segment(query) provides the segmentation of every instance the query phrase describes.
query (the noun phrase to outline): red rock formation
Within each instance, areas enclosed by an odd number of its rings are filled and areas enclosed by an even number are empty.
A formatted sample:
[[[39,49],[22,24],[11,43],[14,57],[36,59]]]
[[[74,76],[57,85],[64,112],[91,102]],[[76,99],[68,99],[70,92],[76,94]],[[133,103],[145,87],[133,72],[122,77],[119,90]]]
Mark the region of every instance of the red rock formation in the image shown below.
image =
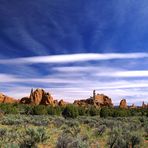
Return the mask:
[[[54,105],[54,101],[52,96],[48,93],[47,93],[42,89],[36,89],[34,92],[32,88],[30,95],[30,97],[26,97],[21,99],[20,102],[21,103],[27,104],[40,105]]]
[[[132,104],[130,107],[130,109],[134,109],[138,107],[134,105],[136,104]]]
[[[142,103],[142,108],[148,108],[148,104],[145,104],[145,102]]]
[[[119,107],[124,109],[128,108],[127,105],[126,99],[122,99],[120,102],[120,103]]]
[[[1,93],[0,94],[0,103],[16,103],[17,101],[17,100],[11,97],[9,97]]]
[[[67,105],[67,102],[63,101],[65,100],[60,100],[58,104],[58,105],[63,107]]]
[[[107,96],[103,94],[97,94],[97,96],[94,90],[93,93],[93,97],[91,97],[85,100],[75,100],[74,103],[75,104],[79,106],[85,106],[83,107],[93,105],[96,107],[103,107],[104,106],[113,107],[113,104],[111,98],[110,98]]]
[[[54,106],[58,106],[58,100],[54,100]]]
[[[31,99],[28,97],[23,97],[20,101],[21,104],[31,104]]]

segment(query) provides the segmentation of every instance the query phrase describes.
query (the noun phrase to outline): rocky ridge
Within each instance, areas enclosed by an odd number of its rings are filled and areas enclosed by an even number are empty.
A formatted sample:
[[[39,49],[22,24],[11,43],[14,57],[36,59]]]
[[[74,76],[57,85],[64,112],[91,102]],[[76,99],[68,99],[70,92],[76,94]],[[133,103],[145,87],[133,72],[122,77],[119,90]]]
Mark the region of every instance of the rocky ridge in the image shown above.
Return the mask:
[[[51,94],[47,92],[46,93],[43,89],[39,89],[39,88],[35,90],[32,89],[29,96],[25,97],[21,98],[23,99],[18,100],[11,97],[9,97],[1,93],[0,94],[0,103],[17,103],[33,105],[43,105],[60,106],[65,106],[70,103],[64,101],[63,99],[59,101],[53,98]],[[81,100],[75,100],[73,104],[79,106],[87,107],[92,106],[96,107],[97,108],[106,106],[107,107],[114,107],[113,102],[112,104],[112,99],[107,96],[103,94],[96,94],[96,92],[94,89],[93,94],[90,98]],[[126,99],[122,99],[120,102],[119,107],[123,109],[131,108],[138,108],[133,104],[130,106],[127,105]],[[148,108],[148,104],[145,104],[143,101],[141,108]]]

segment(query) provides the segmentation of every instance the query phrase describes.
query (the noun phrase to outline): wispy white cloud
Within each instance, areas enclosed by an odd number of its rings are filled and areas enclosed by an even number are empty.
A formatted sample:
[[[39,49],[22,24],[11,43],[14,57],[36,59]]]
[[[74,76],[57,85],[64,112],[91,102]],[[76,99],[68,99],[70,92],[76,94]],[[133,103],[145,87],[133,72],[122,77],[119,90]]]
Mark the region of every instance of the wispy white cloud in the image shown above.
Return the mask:
[[[148,53],[106,53],[102,54],[92,53],[84,53],[80,54],[74,54],[54,55],[44,56],[28,57],[22,58],[8,59],[4,59],[0,60],[0,64],[25,64],[42,63],[63,63],[78,62],[93,61],[93,60],[97,61],[102,60],[122,59],[131,59],[146,58],[148,57]]]
[[[77,81],[73,79],[69,79],[65,77],[65,79],[58,77],[53,77],[55,76],[50,77],[46,76],[41,78],[30,78],[18,77],[14,75],[6,74],[0,74],[0,82],[10,82],[8,83],[15,82],[28,82],[43,83],[66,83],[73,84],[78,83]],[[84,81],[79,80],[79,83],[81,83]]]
[[[80,73],[79,74],[83,73],[87,73],[91,72],[92,73],[93,71],[93,75],[94,74],[98,72],[99,73],[103,71],[111,71],[109,72],[113,71],[111,72],[119,70],[121,71],[123,69],[118,68],[118,69],[112,67],[98,66],[100,67],[92,66],[61,66],[59,67],[53,67],[52,70],[54,70],[58,72],[65,73],[76,73],[74,74],[78,73],[76,74]]]
[[[118,68],[101,66],[97,68],[94,66],[71,66],[67,67],[69,66],[65,67],[67,66],[63,67],[54,67],[53,70],[64,73],[75,73],[79,74],[84,73],[91,73],[95,76],[104,77],[117,77],[115,78],[122,77],[128,78],[137,77],[148,77],[148,70],[125,70],[119,67]]]
[[[119,77],[148,77],[148,70],[141,70],[139,71],[126,71],[116,72],[113,74],[112,75],[112,76]]]
[[[110,72],[109,74],[107,73],[101,72],[103,73],[96,73],[97,76],[110,77],[131,77],[129,78],[134,77],[148,77],[148,70],[135,70],[137,71],[134,70],[130,71],[132,70],[126,71],[127,70],[123,71],[118,71]]]
[[[148,79],[144,78],[145,79],[135,79],[136,76],[141,78],[148,77],[148,70],[137,71],[139,70],[129,70],[123,69],[119,67],[112,67],[104,66],[96,67],[93,65],[88,66],[65,66],[51,67],[50,70],[54,73],[41,77],[35,72],[31,78],[26,75],[16,75],[5,73],[0,73],[1,91],[8,95],[16,98],[20,98],[29,95],[31,87],[41,87],[52,94],[54,98],[59,100],[62,99],[72,102],[76,99],[86,99],[92,95],[92,89],[96,89],[98,93],[103,93],[111,97],[114,103],[118,104],[121,98],[125,98],[130,103],[135,103],[139,104],[143,101],[147,101],[147,95],[146,90],[148,87]],[[88,73],[92,74],[88,78]],[[7,84],[11,84],[6,87]]]

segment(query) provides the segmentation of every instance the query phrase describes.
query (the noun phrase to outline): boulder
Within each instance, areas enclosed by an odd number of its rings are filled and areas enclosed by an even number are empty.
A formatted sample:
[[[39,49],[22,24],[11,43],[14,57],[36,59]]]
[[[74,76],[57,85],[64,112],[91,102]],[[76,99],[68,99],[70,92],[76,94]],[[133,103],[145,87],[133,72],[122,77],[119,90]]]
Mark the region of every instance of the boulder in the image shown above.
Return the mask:
[[[11,97],[5,95],[1,93],[0,94],[0,103],[16,103],[17,101],[17,100]]]
[[[122,99],[120,102],[119,108],[127,109],[128,108],[127,104],[126,99]]]

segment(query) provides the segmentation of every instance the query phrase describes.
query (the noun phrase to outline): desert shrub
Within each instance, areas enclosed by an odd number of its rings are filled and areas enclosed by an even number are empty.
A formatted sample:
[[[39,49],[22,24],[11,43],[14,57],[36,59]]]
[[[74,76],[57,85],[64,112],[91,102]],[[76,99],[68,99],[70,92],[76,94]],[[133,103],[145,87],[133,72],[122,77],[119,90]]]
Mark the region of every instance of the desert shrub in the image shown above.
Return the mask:
[[[65,121],[65,124],[69,127],[79,127],[80,124],[78,123],[80,122],[75,119],[69,119]]]
[[[129,109],[131,116],[142,116],[143,113],[142,112],[143,109],[140,109],[137,108],[133,109]]]
[[[80,137],[74,138],[68,134],[62,134],[58,139],[57,141],[56,148],[89,148],[89,143],[85,140],[84,140]]]
[[[95,135],[98,136],[102,136],[106,129],[106,126],[104,125],[100,125],[99,127],[95,129]]]
[[[23,122],[17,119],[5,119],[2,121],[2,125],[18,125],[22,123]]]
[[[99,109],[98,109],[94,107],[90,107],[88,110],[88,115],[93,116],[99,115]]]
[[[130,116],[130,111],[126,109],[122,109],[118,108],[119,109],[112,109],[112,113],[111,116],[114,117],[126,117]]]
[[[105,117],[103,118],[108,117],[126,117],[131,116],[131,111],[127,109],[114,108],[110,108],[104,107],[100,110],[100,117]]]
[[[53,122],[55,126],[59,128],[60,127],[65,124],[65,119],[61,117],[57,117],[59,118],[55,118]]]
[[[134,148],[141,145],[142,141],[143,141],[142,136],[139,131],[137,132],[134,131],[136,130],[131,130],[130,124],[126,124],[128,125],[124,124],[124,125],[122,124],[121,124],[117,126],[112,129],[111,130],[109,134],[108,142],[106,143],[110,146],[108,147],[115,148],[127,148],[131,147]]]
[[[59,137],[57,141],[56,148],[87,148],[89,147],[88,138],[80,136],[80,129],[78,128],[73,127],[68,129],[67,129],[64,131],[63,132]]]
[[[9,142],[1,145],[0,146],[0,147],[7,148],[20,148],[19,144]]]
[[[4,116],[2,121],[1,122],[2,125],[17,125],[25,123],[24,122],[22,118],[19,118],[19,115],[6,115],[8,116]]]
[[[108,134],[111,136],[109,136],[107,144],[108,144],[110,148],[114,148],[115,145],[118,139],[121,132],[119,129],[115,129],[115,128]]]
[[[106,107],[102,107],[104,108],[101,108],[100,113],[100,117],[104,117],[105,118],[109,116],[110,116],[110,109]]]
[[[76,118],[78,115],[78,108],[76,106],[72,105],[67,105],[63,111],[62,114],[65,118]]]
[[[79,116],[83,116],[86,115],[86,109],[83,107],[78,107],[78,112]]]
[[[51,106],[47,108],[48,114],[51,115],[55,115],[60,116],[62,111],[62,108],[58,106],[52,107],[54,106]]]
[[[29,115],[33,114],[33,108],[34,106],[29,105],[25,105],[21,104],[20,108],[21,106],[20,113],[23,114]]]
[[[30,118],[25,119],[24,122],[37,126],[45,126],[49,125],[49,124],[51,121],[51,117],[50,117],[46,115],[32,115],[30,116],[28,117]]]
[[[145,139],[148,140],[148,122],[146,122],[146,124],[144,126],[145,135]]]
[[[7,133],[5,139],[7,144],[9,142],[12,143],[14,142],[18,143],[20,139],[20,133],[18,129],[17,125],[15,126],[13,126],[13,128],[7,130]],[[7,137],[7,138],[6,139],[6,137]]]
[[[73,140],[73,137],[63,133],[60,137],[59,135],[59,138],[57,140],[56,148],[68,148],[69,147],[70,148],[70,144]]]
[[[130,144],[132,148],[136,148],[135,147],[140,145],[141,144],[143,140],[141,135],[138,134],[140,133],[134,133],[136,132],[132,133],[131,132],[130,139]]]
[[[19,112],[19,110],[15,104],[12,104],[2,103],[0,104],[0,108],[3,112],[4,110],[4,113],[9,114],[18,114]]]
[[[3,128],[0,128],[0,141],[3,141],[7,133],[7,129]]]
[[[33,109],[33,114],[36,115],[47,115],[48,114],[47,109],[47,107],[43,105],[36,105],[38,106],[34,106]]]
[[[50,123],[48,121],[44,120],[34,120],[30,123],[36,126],[46,126]]]
[[[46,142],[50,137],[47,132],[45,128],[36,128],[38,129],[32,128],[28,128],[30,129],[27,129],[25,134],[23,138],[22,137],[23,141],[20,143],[20,147],[36,147],[37,145],[37,144]]]

